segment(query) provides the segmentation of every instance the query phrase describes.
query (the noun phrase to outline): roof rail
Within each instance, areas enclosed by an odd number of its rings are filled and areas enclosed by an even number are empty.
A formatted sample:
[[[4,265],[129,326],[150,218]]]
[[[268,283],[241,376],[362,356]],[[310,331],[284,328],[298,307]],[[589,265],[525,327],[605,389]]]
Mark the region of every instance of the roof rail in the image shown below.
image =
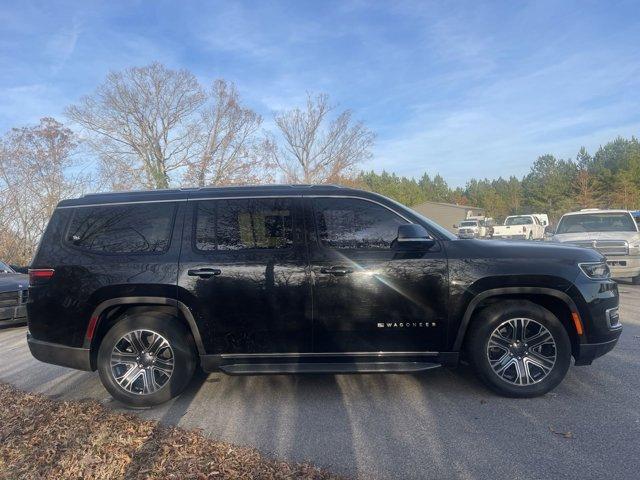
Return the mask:
[[[177,193],[182,191],[186,189],[154,189],[150,190],[130,190],[120,191],[98,192],[93,192],[84,194],[81,198],[95,197],[102,196],[106,196],[116,194],[135,194],[158,193]]]
[[[217,186],[193,187],[183,187],[171,189],[161,189],[139,190],[125,191],[97,192],[84,194],[81,198],[93,198],[121,194],[138,194],[142,195],[147,194],[177,193],[213,190],[232,189],[262,189],[274,188],[278,189],[301,188],[349,188],[336,184],[262,184],[258,185],[239,185]]]

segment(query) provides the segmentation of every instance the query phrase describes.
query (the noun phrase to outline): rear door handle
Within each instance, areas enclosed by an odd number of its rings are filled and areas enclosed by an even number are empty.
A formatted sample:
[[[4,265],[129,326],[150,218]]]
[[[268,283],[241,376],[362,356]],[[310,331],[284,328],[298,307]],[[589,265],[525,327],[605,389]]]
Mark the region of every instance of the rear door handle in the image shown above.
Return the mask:
[[[220,275],[223,271],[221,269],[209,267],[202,267],[204,268],[190,269],[187,272],[189,276],[197,276],[203,278],[209,278]]]
[[[327,268],[325,267],[321,268],[320,272],[324,274],[328,274],[338,276],[343,276],[348,274],[353,273],[353,270],[346,267],[340,266],[333,266]]]

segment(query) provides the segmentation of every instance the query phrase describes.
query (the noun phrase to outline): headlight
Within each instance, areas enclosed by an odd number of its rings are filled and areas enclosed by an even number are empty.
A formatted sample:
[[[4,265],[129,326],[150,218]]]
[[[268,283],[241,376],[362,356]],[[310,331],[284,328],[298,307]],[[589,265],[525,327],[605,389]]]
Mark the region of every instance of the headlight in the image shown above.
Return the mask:
[[[592,279],[606,279],[610,278],[610,270],[606,262],[591,262],[587,263],[579,263],[579,266],[583,272],[586,276]]]

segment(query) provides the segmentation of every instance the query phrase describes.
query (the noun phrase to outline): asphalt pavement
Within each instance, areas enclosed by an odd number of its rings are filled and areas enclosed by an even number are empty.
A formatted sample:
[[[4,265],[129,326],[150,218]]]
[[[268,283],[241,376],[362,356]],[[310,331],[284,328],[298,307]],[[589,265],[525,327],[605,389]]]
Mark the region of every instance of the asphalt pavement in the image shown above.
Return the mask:
[[[222,374],[199,375],[182,397],[154,409],[135,411],[139,416],[189,428],[199,428],[212,438],[255,447],[265,453],[288,460],[313,462],[334,472],[360,478],[484,479],[489,478],[530,479],[564,478],[569,479],[640,479],[640,286],[621,284],[621,318],[625,329],[615,350],[588,367],[572,367],[563,383],[551,393],[536,399],[510,399],[498,397],[484,388],[467,366],[452,370],[442,368],[419,374],[226,377]],[[93,398],[121,411],[127,408],[112,399],[101,386],[97,373],[80,372],[41,363],[32,358],[25,341],[26,327],[0,329],[0,381],[60,399]]]

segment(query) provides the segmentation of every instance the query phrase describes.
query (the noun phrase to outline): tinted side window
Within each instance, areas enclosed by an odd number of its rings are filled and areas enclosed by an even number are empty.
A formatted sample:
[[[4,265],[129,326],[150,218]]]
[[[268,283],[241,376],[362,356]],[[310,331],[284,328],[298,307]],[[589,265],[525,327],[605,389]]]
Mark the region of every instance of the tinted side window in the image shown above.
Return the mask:
[[[350,249],[388,249],[397,235],[398,226],[409,223],[383,206],[368,201],[356,199],[330,198],[319,198],[314,201],[317,226],[319,238],[322,244],[331,248]]]
[[[175,208],[175,204],[159,203],[139,204],[87,207],[78,208],[74,213],[67,235],[67,241],[76,246],[99,253],[156,253],[165,251],[168,247],[170,239]]]
[[[201,250],[280,249],[289,247],[293,243],[292,234],[292,199],[247,199],[203,201],[198,203],[196,218],[196,249]]]

